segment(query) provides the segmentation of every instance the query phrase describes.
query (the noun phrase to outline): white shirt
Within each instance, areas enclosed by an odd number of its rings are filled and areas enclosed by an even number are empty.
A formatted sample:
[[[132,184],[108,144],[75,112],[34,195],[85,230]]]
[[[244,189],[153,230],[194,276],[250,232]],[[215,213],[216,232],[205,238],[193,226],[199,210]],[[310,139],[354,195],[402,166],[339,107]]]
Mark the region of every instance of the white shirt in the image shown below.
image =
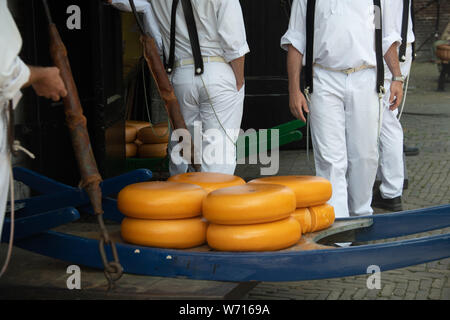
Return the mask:
[[[243,16],[239,0],[191,0],[194,11],[194,16],[197,28],[202,56],[221,56],[228,62],[243,56],[250,51],[246,39],[246,34]],[[161,33],[163,46],[166,58],[169,58],[171,14],[172,1],[168,0],[151,0],[150,2]],[[186,59],[190,59],[193,57],[189,35],[183,12],[182,4],[180,2],[177,8],[176,27],[176,35],[175,60]],[[113,0],[113,2],[123,2],[127,3],[127,0]],[[136,5],[141,2],[146,0],[137,0]]]
[[[376,65],[375,42],[375,11],[373,5],[373,0],[316,0],[314,50],[313,62],[331,68],[341,69],[354,68],[363,65]],[[288,30],[281,40],[281,45],[286,51],[290,43],[303,55],[305,64],[306,30],[306,22],[307,0],[294,0]],[[401,42],[400,34],[396,28],[390,12],[386,14],[391,8],[384,5],[385,0],[381,0],[382,7],[383,41],[383,56],[394,42]]]
[[[240,5],[239,0],[191,0],[194,11],[194,16],[197,28],[202,56],[221,56],[228,62],[243,56],[250,51],[246,39],[246,34],[242,11]],[[167,61],[169,56],[171,15],[172,4],[172,0],[134,0],[137,11],[144,13],[146,24],[146,29],[156,41],[160,52],[164,51]],[[175,60],[185,59],[189,59],[193,57],[189,35],[181,3],[177,6]],[[131,11],[130,5],[128,0],[112,0],[112,4],[120,10]]]
[[[388,17],[388,19],[393,19],[394,23],[394,27],[401,36],[403,19],[403,0],[391,0],[385,3],[389,5],[389,9],[386,13],[388,16],[393,14],[393,17]],[[407,40],[407,44],[415,42],[415,36],[413,30],[413,23],[412,19],[411,8],[412,3],[410,0],[409,17],[408,25]]]
[[[21,87],[28,81],[30,74],[29,69],[18,56],[21,49],[22,43],[21,36],[7,6],[7,1],[3,0],[0,3],[0,109],[4,107],[5,103],[9,100],[13,99],[17,101],[21,94],[20,91]]]

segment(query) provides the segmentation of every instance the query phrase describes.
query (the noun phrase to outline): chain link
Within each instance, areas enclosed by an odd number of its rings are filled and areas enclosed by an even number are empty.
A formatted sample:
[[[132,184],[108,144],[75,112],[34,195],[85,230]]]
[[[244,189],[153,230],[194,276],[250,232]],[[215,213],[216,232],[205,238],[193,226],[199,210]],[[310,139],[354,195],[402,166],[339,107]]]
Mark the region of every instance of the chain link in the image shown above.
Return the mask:
[[[101,232],[99,244],[99,250],[104,267],[105,276],[108,281],[108,290],[112,290],[115,286],[115,282],[120,279],[123,274],[123,268],[119,261],[117,249],[114,241],[112,241],[109,235],[104,223],[103,217],[100,213],[97,217]],[[110,245],[112,251],[113,257],[113,261],[108,261],[108,260],[105,248],[106,245]]]

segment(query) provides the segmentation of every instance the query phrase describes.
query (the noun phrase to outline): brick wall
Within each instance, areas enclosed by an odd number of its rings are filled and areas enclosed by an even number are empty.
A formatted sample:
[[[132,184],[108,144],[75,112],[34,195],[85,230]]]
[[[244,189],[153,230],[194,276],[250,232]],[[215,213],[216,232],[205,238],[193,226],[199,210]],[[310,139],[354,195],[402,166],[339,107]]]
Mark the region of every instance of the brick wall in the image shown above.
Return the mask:
[[[430,60],[435,58],[432,48],[433,43],[436,39],[435,34],[436,27],[438,2],[440,3],[440,18],[438,32],[439,39],[442,34],[446,26],[450,20],[450,0],[435,0],[430,6],[416,14],[416,49],[422,48],[416,53],[419,60]],[[414,0],[414,6],[416,11],[428,4],[431,0]]]

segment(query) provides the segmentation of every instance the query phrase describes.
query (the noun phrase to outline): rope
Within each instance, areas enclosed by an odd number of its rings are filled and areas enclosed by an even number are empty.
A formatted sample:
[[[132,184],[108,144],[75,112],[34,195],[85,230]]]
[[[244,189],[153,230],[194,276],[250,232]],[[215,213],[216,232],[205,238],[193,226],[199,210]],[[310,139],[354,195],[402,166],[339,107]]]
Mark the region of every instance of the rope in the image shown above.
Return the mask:
[[[385,94],[385,88],[383,87],[381,87],[379,94],[378,92],[379,106],[379,113],[377,137],[377,145],[379,151],[380,145],[381,133],[383,116],[384,108],[383,98]]]
[[[310,146],[309,140],[310,130],[310,126],[309,115],[307,112],[306,117],[306,126],[307,124],[306,133],[307,139],[306,143],[307,161],[309,165],[310,160],[310,156],[309,152]],[[304,91],[306,99],[309,105],[311,105],[310,93],[309,92],[309,86],[307,89],[306,87]]]
[[[162,135],[158,135],[155,131],[151,120],[148,102],[147,91],[146,83],[145,78],[144,65],[145,61],[143,58],[141,64],[143,87],[145,104],[148,117],[150,125],[153,135],[154,135],[159,138],[162,138],[168,135],[171,129],[170,119],[168,114],[168,127],[167,131],[163,134]]]
[[[10,154],[9,159],[10,183],[10,191],[11,213],[10,234],[9,241],[6,258],[2,268],[0,272],[0,279],[4,275],[9,265],[12,254],[13,243],[14,239],[15,206],[14,199],[14,182],[12,166],[12,154]],[[27,148],[22,147],[19,141],[15,140],[13,143],[12,148],[14,152],[22,151],[31,158],[35,160],[35,155],[26,149]]]
[[[209,94],[209,92],[205,83],[202,75],[200,75],[200,76],[202,83],[207,95],[208,101],[214,114],[217,121],[227,137],[232,143],[235,147],[237,146],[237,142],[234,141],[228,134],[222,123],[219,118],[215,109],[213,105],[212,100]]]
[[[405,87],[405,89],[404,96],[402,104],[399,115],[398,114],[398,119],[400,122],[403,112],[404,112],[404,108],[408,91],[409,86],[410,74],[409,72],[406,82]]]
[[[10,187],[11,209],[11,213],[10,234],[9,241],[6,258],[2,268],[0,272],[0,278],[3,276],[7,269],[12,255],[12,251],[14,236],[14,228],[15,214],[14,193],[14,182],[12,168],[12,162],[11,160],[12,156],[10,156],[9,159],[10,181]]]
[[[306,113],[306,140],[307,138],[306,144],[307,164],[310,170],[314,175],[316,169],[311,166],[310,155],[310,117],[309,113]],[[310,96],[309,87],[308,87],[304,89],[304,94],[309,106],[311,106],[311,100]]]

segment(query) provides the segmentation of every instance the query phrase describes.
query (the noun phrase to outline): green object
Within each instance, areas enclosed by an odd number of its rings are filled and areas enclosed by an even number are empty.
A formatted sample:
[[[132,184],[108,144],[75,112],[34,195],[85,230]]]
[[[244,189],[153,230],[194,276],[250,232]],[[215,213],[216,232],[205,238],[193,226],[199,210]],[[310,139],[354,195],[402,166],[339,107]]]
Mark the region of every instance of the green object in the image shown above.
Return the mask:
[[[258,131],[249,131],[244,135],[239,137],[237,144],[237,159],[240,159],[271,150],[276,147],[282,146],[292,142],[301,140],[303,137],[302,133],[298,130],[306,125],[305,123],[299,120],[295,120],[269,129],[262,129]],[[166,158],[150,158],[146,159],[136,158],[130,158],[126,159],[126,172],[138,169],[148,169],[155,172],[162,171],[167,173],[169,166],[167,156]],[[278,134],[279,138],[277,143],[271,139],[273,133],[276,137],[276,133],[272,130],[278,130]]]
[[[292,142],[300,140],[303,138],[303,134],[297,130],[305,126],[306,124],[298,119],[269,129],[262,129],[257,132],[250,133],[240,136],[237,142],[237,159],[241,159],[273,149],[273,148],[282,146]],[[271,142],[272,130],[278,130],[279,143]]]

